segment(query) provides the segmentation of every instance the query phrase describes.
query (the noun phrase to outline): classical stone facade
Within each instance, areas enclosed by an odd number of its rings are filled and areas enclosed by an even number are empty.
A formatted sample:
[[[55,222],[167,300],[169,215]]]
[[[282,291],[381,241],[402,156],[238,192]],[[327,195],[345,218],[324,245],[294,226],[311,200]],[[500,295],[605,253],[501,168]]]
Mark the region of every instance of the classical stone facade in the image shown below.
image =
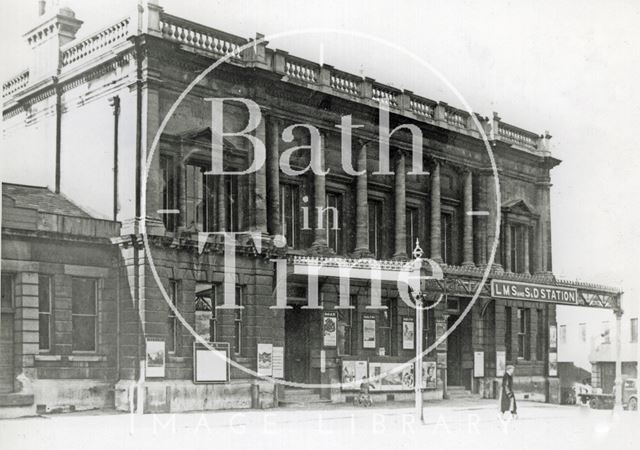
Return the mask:
[[[457,108],[269,48],[259,35],[254,42],[170,15],[151,1],[123,20],[80,41],[74,38],[81,23],[68,8],[51,12],[25,36],[34,49],[34,64],[3,85],[6,148],[25,148],[24,158],[35,165],[22,182],[49,186],[98,218],[120,223],[102,262],[117,287],[105,285],[98,305],[118,311],[97,318],[98,327],[118,342],[93,350],[93,359],[77,360],[72,348],[56,343],[50,359],[40,357],[43,369],[27,374],[36,380],[104,380],[115,391],[113,405],[120,409],[141,408],[148,412],[238,407],[271,407],[288,397],[271,382],[231,365],[228,383],[194,384],[194,338],[179,317],[201,332],[204,340],[226,344],[233,362],[254,372],[259,369],[259,343],[283,349],[285,381],[326,386],[304,393],[337,402],[346,400],[353,392],[337,387],[350,361],[364,361],[370,368],[404,364],[414,355],[415,342],[402,338],[405,325],[410,328],[416,311],[400,300],[397,285],[386,275],[401,272],[418,239],[427,256],[443,268],[444,276],[425,293],[429,311],[425,313],[425,348],[433,347],[425,358],[437,372],[424,397],[440,398],[453,390],[494,397],[500,376],[499,362],[517,365],[516,390],[528,398],[557,402],[559,386],[549,367],[553,348],[548,331],[555,321],[554,301],[493,294],[490,281],[501,280],[532,289],[563,288],[575,293],[574,303],[610,306],[616,290],[561,281],[551,274],[550,170],[560,162],[549,154],[549,133],[536,134],[505,123],[495,112],[489,119]],[[211,98],[248,98],[261,107],[261,119],[251,134],[266,146],[266,163],[257,170],[243,175],[211,175],[212,134]],[[256,157],[252,144],[243,136],[227,136],[223,142],[225,171],[245,170]],[[379,265],[381,277],[352,276],[347,296],[353,309],[339,309],[341,281],[330,269],[339,264],[366,264],[371,274]],[[163,377],[150,377],[143,361],[150,341],[164,341],[166,353]],[[292,146],[310,146],[316,138],[321,152],[288,152],[293,170],[316,164],[331,171],[325,176],[309,170],[294,176],[282,170],[279,161]],[[229,130],[241,130],[250,118],[242,102],[226,102],[223,126]],[[360,127],[353,130],[350,159],[345,154],[337,127],[348,114]],[[235,273],[230,280],[226,245],[220,232],[236,232]],[[499,174],[501,204],[497,205],[495,177],[481,133],[488,135]],[[382,399],[407,398],[412,393],[387,383],[375,394]],[[196,75],[224,56],[227,60],[176,101]],[[380,104],[389,112],[391,140],[381,139]],[[287,261],[286,287],[282,290],[274,260]],[[496,218],[501,217],[500,239],[492,267],[487,269],[497,235]],[[317,265],[327,269],[314,280],[299,273]],[[3,157],[3,168],[9,180],[22,173]],[[62,395],[34,401],[47,407],[64,403]],[[223,309],[231,291],[244,310]],[[66,309],[62,286],[54,298],[54,310]],[[286,292],[290,309],[273,309],[281,292]],[[379,156],[384,143],[389,143],[389,170]],[[319,292],[318,309],[308,308],[313,289]],[[371,309],[372,291],[379,295],[382,308]],[[423,155],[414,159],[416,135]],[[415,174],[416,163],[424,165],[425,173]],[[316,131],[296,127],[300,123],[311,124]],[[81,401],[70,397],[67,403],[82,407]],[[327,319],[338,329],[325,331]],[[41,353],[34,348],[29,353],[37,360]],[[3,247],[3,273],[13,270],[6,266]],[[68,319],[59,327],[73,328]]]

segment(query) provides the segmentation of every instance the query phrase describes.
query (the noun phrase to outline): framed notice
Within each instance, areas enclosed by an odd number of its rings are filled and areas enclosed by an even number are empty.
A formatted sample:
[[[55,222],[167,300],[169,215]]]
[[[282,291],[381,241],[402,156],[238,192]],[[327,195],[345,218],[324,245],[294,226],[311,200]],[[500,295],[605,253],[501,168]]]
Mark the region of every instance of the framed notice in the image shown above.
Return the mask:
[[[437,363],[437,367],[440,368],[447,368],[447,353],[442,352],[438,352],[436,357]]]
[[[376,319],[372,317],[365,317],[362,322],[363,326],[363,348],[376,348]]]
[[[212,350],[206,347],[202,343],[194,342],[194,356],[193,360],[194,368],[193,372],[194,376],[194,383],[216,383],[227,382],[229,379],[229,366],[228,362],[229,356],[229,343],[211,343]]]
[[[428,389],[435,389],[437,386],[437,378],[436,361],[423,361],[423,388]]]
[[[272,376],[273,368],[272,364],[273,358],[273,348],[272,344],[262,343],[258,343],[257,348],[257,374],[264,376]]]
[[[323,347],[336,347],[337,341],[337,312],[323,312],[323,323],[322,327],[323,331]]]
[[[557,328],[555,324],[554,325],[550,325],[549,330],[549,348],[552,349],[556,349],[557,347]]]
[[[484,352],[482,351],[475,351],[474,354],[474,377],[484,377]]]
[[[363,378],[367,379],[368,371],[368,365],[367,361],[343,360],[342,365],[342,374],[341,381],[343,390],[358,390],[361,382]]]
[[[402,320],[402,348],[405,350],[413,350],[415,347],[415,322],[413,318],[405,317]]]
[[[557,353],[555,352],[550,352],[549,355],[549,367],[548,371],[550,376],[554,377],[557,376],[558,363],[557,360]]]
[[[443,321],[436,321],[436,338],[439,338],[446,333],[446,323]],[[446,351],[447,349],[447,339],[445,339],[437,346],[437,350],[441,350]]]
[[[275,347],[275,345],[272,349],[272,378],[284,378],[284,347]]]
[[[165,377],[165,364],[166,362],[165,343],[164,339],[160,339],[148,338],[146,341],[146,354],[145,358],[146,378],[161,378]]]
[[[506,369],[506,352],[504,351],[496,351],[496,376],[501,378],[504,374]]]

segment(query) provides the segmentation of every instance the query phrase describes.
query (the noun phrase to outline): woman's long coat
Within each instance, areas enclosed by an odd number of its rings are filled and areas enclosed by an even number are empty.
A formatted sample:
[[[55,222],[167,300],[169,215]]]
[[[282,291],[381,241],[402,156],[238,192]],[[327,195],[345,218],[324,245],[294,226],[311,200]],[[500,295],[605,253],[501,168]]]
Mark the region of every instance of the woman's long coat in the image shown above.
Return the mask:
[[[505,372],[502,383],[502,387],[500,404],[500,408],[502,413],[509,411],[515,414],[517,412],[517,408],[513,390],[513,381],[512,376]]]

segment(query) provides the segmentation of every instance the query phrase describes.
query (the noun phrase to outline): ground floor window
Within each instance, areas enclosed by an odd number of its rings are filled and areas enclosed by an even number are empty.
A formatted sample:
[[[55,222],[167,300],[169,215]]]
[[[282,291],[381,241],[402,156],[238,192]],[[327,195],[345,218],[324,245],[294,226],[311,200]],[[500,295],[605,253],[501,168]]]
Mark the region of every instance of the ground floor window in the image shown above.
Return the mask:
[[[39,349],[42,350],[47,351],[51,349],[52,332],[51,328],[52,296],[52,277],[45,275],[39,275],[38,280],[39,313],[38,315],[39,321]]]
[[[509,362],[513,360],[512,347],[512,308],[508,306],[505,309],[505,331],[504,342],[505,346],[506,358]]]
[[[353,348],[352,344],[353,340],[353,328],[355,309],[338,309],[338,355],[353,355]],[[349,306],[356,306],[357,297],[352,294],[349,298]]]
[[[530,350],[530,309],[526,308],[518,308],[517,312],[518,326],[518,358],[529,360],[531,359]]]
[[[72,351],[96,351],[97,331],[97,321],[98,279],[74,277],[72,281]]]
[[[178,330],[179,330],[177,317],[173,309],[169,308],[167,322],[167,337],[166,344],[168,353],[176,353],[178,346]],[[177,280],[169,280],[169,293],[172,304],[177,308],[180,288],[180,282]]]
[[[395,308],[396,306],[395,299],[383,298],[382,301],[382,306],[387,307],[384,309],[380,309],[378,319],[377,321],[378,325],[379,343],[378,347],[383,349],[385,355],[395,355],[394,336],[394,330]]]
[[[234,344],[233,346],[235,354],[243,354],[243,308],[238,308],[234,310],[235,314],[234,321]],[[236,305],[242,307],[244,306],[244,290],[242,286],[236,286]]]

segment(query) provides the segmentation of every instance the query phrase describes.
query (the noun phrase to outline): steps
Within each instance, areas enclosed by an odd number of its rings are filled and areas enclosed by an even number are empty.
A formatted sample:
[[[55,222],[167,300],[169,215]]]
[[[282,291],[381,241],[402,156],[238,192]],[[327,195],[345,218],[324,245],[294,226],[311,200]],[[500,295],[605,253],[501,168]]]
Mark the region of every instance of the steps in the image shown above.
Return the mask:
[[[479,400],[481,396],[474,394],[470,391],[466,390],[464,386],[447,386],[447,394],[449,399],[454,400]]]
[[[288,407],[303,407],[308,405],[317,404],[330,403],[330,399],[322,399],[315,389],[295,388],[284,388],[284,398],[279,400],[279,406]]]

